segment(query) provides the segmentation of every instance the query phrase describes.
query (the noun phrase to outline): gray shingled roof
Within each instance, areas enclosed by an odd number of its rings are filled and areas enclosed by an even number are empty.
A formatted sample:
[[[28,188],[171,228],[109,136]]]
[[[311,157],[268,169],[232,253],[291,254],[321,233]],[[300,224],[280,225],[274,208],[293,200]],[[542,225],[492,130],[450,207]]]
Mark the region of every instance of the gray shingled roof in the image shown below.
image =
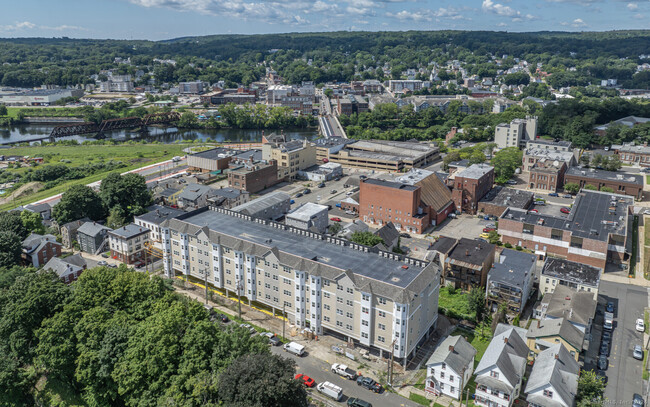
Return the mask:
[[[77,231],[77,233],[79,233],[93,237],[100,233],[103,229],[104,230],[110,231],[111,229],[105,226],[99,224],[95,222],[87,222],[82,225],[81,225]]]
[[[115,230],[109,232],[109,234],[125,239],[129,239],[142,234],[148,233],[149,229],[143,227],[132,223],[132,224],[127,225]]]
[[[541,352],[536,358],[532,370],[525,389],[525,393],[532,393],[543,389],[550,385],[556,393],[563,401],[567,406],[573,406],[577,392],[578,380],[580,368],[578,363],[565,347],[561,344],[556,344]],[[527,396],[527,401],[545,407],[554,407],[560,405],[541,394]]]
[[[378,230],[375,233],[375,235],[379,236],[384,242],[389,245],[394,242],[399,238],[400,234],[398,230],[397,230],[392,222],[388,222]]]
[[[162,206],[158,205],[154,205],[148,208],[149,212],[143,214],[135,217],[136,218],[148,223],[156,224],[157,225],[161,224],[164,220],[178,216],[185,213],[184,211],[172,208]]]
[[[525,367],[529,350],[519,330],[500,323],[499,325],[505,325],[499,329],[500,333],[495,335],[485,351],[484,355],[475,371],[477,375],[476,382],[491,387],[510,393],[522,378],[525,371]],[[496,365],[504,376],[498,379],[488,376],[479,376],[483,373],[492,369]]]
[[[80,255],[76,254],[65,258],[61,258],[55,257],[51,258],[43,267],[44,270],[51,270],[60,277],[64,275],[66,271],[70,268],[73,270],[83,269],[86,265],[86,261]]]
[[[459,335],[460,336],[449,336],[442,341],[438,346],[427,362],[426,366],[439,363],[444,363],[458,374],[463,374],[463,369],[467,367],[478,351],[463,337]],[[449,348],[453,346],[453,351]]]
[[[527,336],[529,338],[533,338],[537,340],[544,340],[545,337],[559,336],[577,349],[582,350],[584,342],[584,333],[577,328],[566,319],[562,318],[556,319],[545,319],[532,324],[528,331]]]
[[[567,318],[569,321],[583,325],[588,325],[589,321],[594,318],[597,306],[597,302],[594,298],[593,293],[582,291],[578,292],[564,285],[558,285],[552,293],[545,294],[542,300],[542,304],[548,304],[546,315],[551,317],[560,318]]]

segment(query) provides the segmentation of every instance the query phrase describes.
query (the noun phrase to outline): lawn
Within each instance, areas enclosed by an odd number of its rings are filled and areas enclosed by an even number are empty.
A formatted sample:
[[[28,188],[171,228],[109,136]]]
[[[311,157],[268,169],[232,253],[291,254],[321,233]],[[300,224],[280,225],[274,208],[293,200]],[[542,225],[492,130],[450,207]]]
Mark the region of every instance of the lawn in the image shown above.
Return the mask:
[[[649,184],[650,184],[650,175],[646,175],[646,183]]]
[[[638,216],[634,216],[633,222],[632,235],[632,247],[630,261],[629,274],[634,277],[638,253],[638,243],[639,239],[638,232],[638,222],[639,224]]]
[[[650,217],[646,216],[644,216],[644,225],[645,229],[644,236],[644,245],[646,246],[650,246],[650,224],[645,224],[647,223],[646,220],[650,220]]]
[[[168,160],[177,155],[183,155],[182,149],[187,146],[180,144],[121,144],[119,145],[89,145],[67,146],[63,145],[47,146],[18,147],[5,150],[5,154],[14,155],[40,156],[44,158],[44,164],[40,165],[62,164],[74,167],[97,162],[111,160],[124,162],[127,166],[119,169],[120,173],[153,164],[157,162]],[[74,185],[91,183],[102,179],[111,171],[107,171],[81,179],[73,180],[19,199],[13,202],[0,206],[0,210],[6,210],[64,192]],[[28,170],[28,168],[10,170],[21,173]],[[71,161],[63,164],[61,160]]]
[[[425,397],[421,395],[414,393],[410,392],[409,399],[421,405],[428,406],[431,404],[431,401]]]
[[[20,111],[24,111],[26,117],[82,117],[83,115],[82,111],[76,112],[74,108],[69,107],[65,108],[35,108],[13,107],[7,107],[8,117],[17,118]]]
[[[475,314],[470,311],[469,302],[467,297],[467,293],[460,290],[452,290],[452,292],[446,287],[441,287],[439,293],[439,308],[442,309],[445,315],[454,318],[465,319],[473,321],[475,320]]]

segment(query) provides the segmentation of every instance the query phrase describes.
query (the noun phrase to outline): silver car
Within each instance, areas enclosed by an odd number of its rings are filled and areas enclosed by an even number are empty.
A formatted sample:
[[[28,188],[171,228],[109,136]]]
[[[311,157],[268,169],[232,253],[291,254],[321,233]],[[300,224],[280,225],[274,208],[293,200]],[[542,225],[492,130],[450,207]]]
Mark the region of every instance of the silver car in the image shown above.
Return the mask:
[[[643,360],[644,354],[643,350],[641,346],[642,345],[635,345],[633,349],[633,357],[638,360]]]

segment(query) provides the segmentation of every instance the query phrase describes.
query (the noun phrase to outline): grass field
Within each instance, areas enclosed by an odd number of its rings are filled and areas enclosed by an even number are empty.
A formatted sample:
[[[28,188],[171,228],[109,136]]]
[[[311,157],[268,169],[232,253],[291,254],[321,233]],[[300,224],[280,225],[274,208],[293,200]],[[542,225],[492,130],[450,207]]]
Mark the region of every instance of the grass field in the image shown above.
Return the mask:
[[[122,144],[113,146],[109,145],[49,146],[19,147],[5,150],[5,154],[14,155],[42,156],[45,162],[41,166],[57,164],[63,164],[74,167],[87,164],[111,160],[124,162],[128,167],[118,169],[120,173],[170,159],[175,156],[183,155],[182,150],[187,145],[179,144]],[[106,171],[81,179],[73,180],[19,199],[11,203],[0,206],[0,210],[6,210],[64,192],[74,185],[91,183],[102,179],[111,171]],[[27,168],[10,170],[17,172],[26,172]],[[61,160],[69,160],[69,163],[62,163]]]
[[[7,107],[8,115],[3,117],[9,117],[16,118],[21,110],[28,112],[30,113],[25,116],[32,116],[37,117],[45,116],[49,117],[64,116],[82,116],[82,113],[75,114],[73,110],[72,112],[70,107],[66,108],[36,108],[14,107]]]
[[[421,395],[414,393],[410,393],[409,398],[410,400],[415,402],[421,405],[428,406],[432,403],[432,402],[425,397]]]

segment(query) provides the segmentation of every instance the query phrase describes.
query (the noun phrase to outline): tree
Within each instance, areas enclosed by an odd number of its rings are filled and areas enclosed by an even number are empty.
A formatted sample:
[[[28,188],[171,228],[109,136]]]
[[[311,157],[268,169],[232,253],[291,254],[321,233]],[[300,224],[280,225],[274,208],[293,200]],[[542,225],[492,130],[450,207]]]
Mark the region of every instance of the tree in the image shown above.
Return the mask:
[[[611,171],[618,171],[622,166],[622,164],[618,155],[613,156],[609,157],[603,162],[603,166],[606,170]]]
[[[276,355],[263,354],[261,355],[247,355],[237,359],[219,376],[218,385],[219,398],[223,401],[226,406],[257,407],[308,407],[307,395],[303,385],[298,381],[294,379],[295,370],[293,361]]]
[[[564,191],[574,195],[578,193],[580,189],[580,188],[579,184],[575,183],[566,183],[564,186]]]
[[[593,191],[597,190],[597,187],[591,184],[586,184],[583,188],[586,190],[595,190]]]
[[[522,161],[523,153],[516,147],[508,147],[497,152],[494,156],[491,162],[494,167],[495,177],[495,181],[502,184],[510,180],[515,173],[515,170],[522,165]]]
[[[105,214],[105,210],[101,199],[97,193],[90,187],[83,185],[74,185],[68,191],[64,193],[59,203],[55,205],[52,211],[53,216],[60,225],[86,217],[96,221],[104,218]]]
[[[468,297],[468,306],[472,313],[475,313],[476,317],[476,321],[482,321],[487,311],[485,303],[485,291],[477,287],[473,287],[467,295]]]
[[[579,159],[580,163],[581,164],[588,167],[590,164],[590,158],[588,154],[582,154]]]
[[[146,185],[146,181],[142,175],[132,173],[121,175],[117,173],[111,173],[101,182],[99,194],[106,208],[111,209],[117,206],[121,209],[124,217],[126,221],[130,221],[131,216],[142,214],[146,208],[152,204],[152,196]]]
[[[370,232],[353,232],[350,238],[351,241],[359,244],[372,247],[378,244],[384,243],[382,238]]]
[[[117,229],[123,226],[127,223],[123,209],[119,206],[115,206],[110,209],[108,218],[105,225],[112,229]]]
[[[341,224],[338,222],[336,222],[329,226],[328,231],[331,235],[336,235],[342,228]]]
[[[199,123],[197,118],[195,114],[191,112],[187,111],[189,112],[184,112],[181,116],[178,122],[178,127],[181,128],[192,129],[197,128],[199,127]]]
[[[2,104],[0,104],[0,116],[6,116],[8,115],[8,111],[6,106]]]
[[[33,232],[39,234],[45,234],[45,228],[43,224],[43,220],[41,216],[37,213],[25,210],[20,213],[21,220],[25,229],[29,232]]]
[[[476,150],[471,153],[469,160],[469,164],[478,164],[482,163],[486,161],[486,157],[484,153],[480,150]]]
[[[591,406],[593,402],[598,405],[602,405],[602,400],[604,392],[604,384],[602,378],[596,375],[595,371],[583,370],[579,378],[578,383],[577,395],[576,398],[579,406]]]
[[[333,90],[330,88],[323,90],[324,95],[328,98],[332,98],[333,96]]]
[[[22,247],[22,240],[17,234],[9,230],[0,230],[0,267],[10,267],[19,263],[21,259]]]
[[[25,227],[22,220],[21,216],[21,212],[15,211],[11,211],[9,212],[0,212],[0,231],[10,231],[15,233],[22,239],[26,238],[29,232]]]
[[[615,192],[613,188],[605,186],[604,186],[600,188],[601,193],[602,192],[613,193]]]

